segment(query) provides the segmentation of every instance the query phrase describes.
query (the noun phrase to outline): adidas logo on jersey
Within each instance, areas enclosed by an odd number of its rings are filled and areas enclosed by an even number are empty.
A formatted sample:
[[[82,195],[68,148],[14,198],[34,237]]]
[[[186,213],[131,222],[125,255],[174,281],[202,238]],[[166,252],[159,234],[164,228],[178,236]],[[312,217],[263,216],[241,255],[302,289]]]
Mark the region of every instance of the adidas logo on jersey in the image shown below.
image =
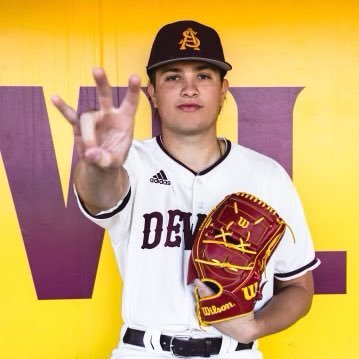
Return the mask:
[[[168,180],[166,175],[165,174],[163,170],[162,170],[156,174],[151,178],[150,177],[150,182],[155,183],[163,184],[166,185],[170,185],[171,183],[172,182]]]

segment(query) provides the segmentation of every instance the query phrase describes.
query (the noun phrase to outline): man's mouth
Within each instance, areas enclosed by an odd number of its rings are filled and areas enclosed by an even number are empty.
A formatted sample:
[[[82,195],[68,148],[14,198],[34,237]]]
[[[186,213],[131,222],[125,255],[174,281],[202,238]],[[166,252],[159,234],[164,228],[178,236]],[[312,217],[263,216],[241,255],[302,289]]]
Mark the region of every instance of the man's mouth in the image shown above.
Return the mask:
[[[193,112],[199,110],[202,106],[199,105],[194,103],[186,103],[176,106],[181,110],[187,112]]]

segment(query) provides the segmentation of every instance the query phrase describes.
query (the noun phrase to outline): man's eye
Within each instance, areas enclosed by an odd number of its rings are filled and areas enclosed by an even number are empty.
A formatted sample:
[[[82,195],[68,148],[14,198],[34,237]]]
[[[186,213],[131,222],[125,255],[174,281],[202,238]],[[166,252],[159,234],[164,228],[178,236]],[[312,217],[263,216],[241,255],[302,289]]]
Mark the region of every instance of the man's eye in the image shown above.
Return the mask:
[[[207,74],[200,74],[199,73],[198,78],[202,80],[205,79],[210,79],[210,76]]]
[[[177,75],[171,75],[166,77],[166,81],[175,81],[179,79],[179,76]]]

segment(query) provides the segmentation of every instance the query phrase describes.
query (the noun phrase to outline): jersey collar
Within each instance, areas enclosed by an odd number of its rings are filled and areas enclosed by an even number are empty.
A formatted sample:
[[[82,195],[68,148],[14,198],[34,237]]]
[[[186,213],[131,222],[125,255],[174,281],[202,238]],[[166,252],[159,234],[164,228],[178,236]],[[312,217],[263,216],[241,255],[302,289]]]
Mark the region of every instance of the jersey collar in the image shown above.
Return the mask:
[[[213,164],[204,170],[199,172],[197,172],[193,170],[171,155],[166,149],[163,144],[161,135],[157,135],[159,136],[156,136],[156,140],[159,146],[165,154],[171,158],[174,161],[192,173],[197,176],[202,175],[204,175],[209,172],[220,164],[228,155],[231,149],[231,143],[228,139],[224,138],[222,138],[226,143],[226,148],[224,153],[221,158],[220,158]]]

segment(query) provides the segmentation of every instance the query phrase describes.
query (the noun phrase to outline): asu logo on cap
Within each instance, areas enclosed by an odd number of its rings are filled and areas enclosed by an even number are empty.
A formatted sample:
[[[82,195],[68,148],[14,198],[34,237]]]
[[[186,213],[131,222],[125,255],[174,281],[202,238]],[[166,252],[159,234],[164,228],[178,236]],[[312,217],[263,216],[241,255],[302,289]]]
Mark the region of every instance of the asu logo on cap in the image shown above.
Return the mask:
[[[162,27],[158,32],[153,42],[148,63],[146,67],[147,73],[151,77],[155,68],[172,62],[181,61],[188,61],[195,60],[209,63],[216,66],[225,73],[233,67],[229,63],[225,61],[222,45],[218,33],[212,28],[192,20],[185,20],[168,24]]]
[[[195,50],[200,50],[199,46],[200,44],[200,40],[194,35],[198,34],[191,28],[189,28],[183,32],[183,39],[178,43],[181,44],[180,50],[186,50],[187,47],[193,48]]]

